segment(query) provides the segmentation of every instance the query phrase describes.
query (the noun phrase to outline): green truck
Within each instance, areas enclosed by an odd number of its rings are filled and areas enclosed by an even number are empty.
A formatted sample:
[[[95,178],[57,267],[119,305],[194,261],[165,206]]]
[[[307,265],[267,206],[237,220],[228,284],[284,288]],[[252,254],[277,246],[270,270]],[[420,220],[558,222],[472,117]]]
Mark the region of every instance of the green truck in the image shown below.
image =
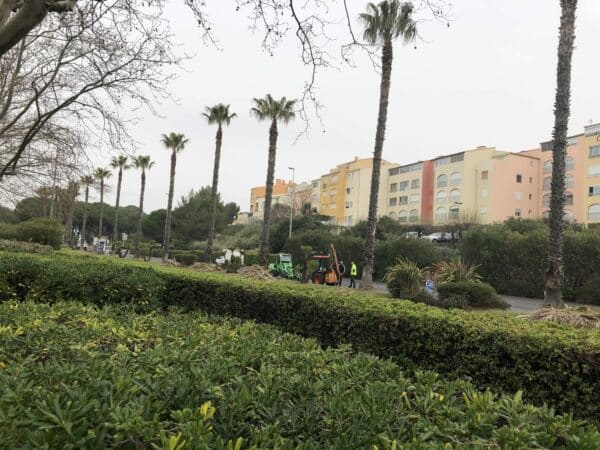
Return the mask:
[[[292,262],[292,258],[290,254],[281,253],[277,255],[276,262],[269,264],[267,270],[272,276],[285,278],[289,279],[298,280],[301,278],[294,270]]]

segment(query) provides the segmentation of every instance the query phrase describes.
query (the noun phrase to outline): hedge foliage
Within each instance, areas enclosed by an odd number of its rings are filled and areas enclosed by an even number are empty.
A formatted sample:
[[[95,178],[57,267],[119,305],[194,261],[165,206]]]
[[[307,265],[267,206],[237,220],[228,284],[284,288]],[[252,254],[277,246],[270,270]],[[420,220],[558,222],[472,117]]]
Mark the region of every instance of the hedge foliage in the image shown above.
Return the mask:
[[[543,297],[545,272],[547,268],[547,255],[548,233],[547,227],[542,223],[527,221],[514,221],[507,223],[474,228],[464,233],[460,253],[468,263],[478,265],[478,271],[488,283],[494,286],[499,293],[518,296]],[[563,292],[568,300],[587,302],[593,301],[599,297],[577,296],[577,290],[597,275],[597,269],[600,265],[600,229],[589,229],[584,231],[568,230],[565,235],[564,248],[565,288]]]
[[[437,289],[440,299],[446,302],[451,299],[455,302],[468,305],[471,308],[492,308],[507,309],[511,306],[499,297],[493,287],[487,283],[472,281],[457,281],[441,283],[437,287]]]
[[[63,242],[64,228],[61,224],[54,220],[46,217],[40,217],[16,224],[0,223],[0,239],[7,240],[16,240],[35,243],[44,245],[48,245],[56,249],[60,248]]]
[[[405,301],[392,301],[381,296],[282,282],[263,283],[223,274],[214,274],[94,257],[0,254],[0,278],[11,291],[10,296],[19,298],[84,299],[94,304],[129,303],[142,310],[174,306],[274,324],[287,331],[315,338],[324,345],[352,344],[356,349],[399,361],[409,361],[423,368],[437,371],[450,377],[470,377],[478,387],[487,386],[507,393],[523,389],[525,398],[537,404],[547,402],[561,411],[573,411],[580,416],[598,419],[600,415],[600,330],[579,329],[554,323],[527,321],[510,314],[492,313],[472,313],[456,310],[447,311]]]
[[[52,305],[6,303],[0,306],[0,442],[1,448],[112,448],[219,449],[278,448],[283,450],[329,448],[343,449],[378,448],[525,448],[534,445],[545,448],[599,448],[600,434],[595,427],[523,403],[520,395],[496,397],[489,391],[481,392],[465,381],[445,382],[433,372],[419,372],[408,378],[396,364],[363,354],[353,354],[347,346],[337,350],[321,350],[316,341],[282,333],[268,326],[171,311],[168,316],[157,314],[138,315],[123,307],[96,308],[71,302]]]

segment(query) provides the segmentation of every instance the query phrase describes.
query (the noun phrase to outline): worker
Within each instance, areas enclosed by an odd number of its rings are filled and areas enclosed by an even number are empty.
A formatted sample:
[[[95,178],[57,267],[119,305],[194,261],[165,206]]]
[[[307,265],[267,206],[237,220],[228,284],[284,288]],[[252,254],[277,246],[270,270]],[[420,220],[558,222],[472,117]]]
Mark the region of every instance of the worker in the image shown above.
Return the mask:
[[[352,288],[356,288],[355,278],[356,278],[358,273],[357,268],[357,267],[354,261],[351,262],[350,277],[350,283],[349,287]]]
[[[339,286],[343,286],[342,285],[343,278],[345,274],[345,266],[343,261],[340,261],[339,265],[338,263],[338,267],[339,283],[338,281]]]

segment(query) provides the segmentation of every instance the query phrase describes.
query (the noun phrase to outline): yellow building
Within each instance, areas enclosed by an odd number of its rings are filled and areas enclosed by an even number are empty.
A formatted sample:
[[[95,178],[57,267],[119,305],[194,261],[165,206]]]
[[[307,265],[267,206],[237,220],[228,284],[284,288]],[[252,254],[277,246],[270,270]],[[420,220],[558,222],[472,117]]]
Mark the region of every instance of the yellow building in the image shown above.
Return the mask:
[[[600,223],[600,123],[591,125],[585,127],[583,139],[584,145],[584,178],[583,207],[584,223]]]

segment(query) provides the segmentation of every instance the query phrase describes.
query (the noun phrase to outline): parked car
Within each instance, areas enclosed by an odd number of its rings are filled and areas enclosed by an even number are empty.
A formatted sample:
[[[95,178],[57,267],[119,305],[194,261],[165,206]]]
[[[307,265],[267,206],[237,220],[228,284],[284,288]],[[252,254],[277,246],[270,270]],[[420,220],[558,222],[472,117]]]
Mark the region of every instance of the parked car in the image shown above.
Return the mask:
[[[410,232],[406,232],[404,236],[406,238],[418,238],[419,236],[419,232],[415,231],[408,231]]]
[[[429,235],[422,236],[423,239],[427,239],[432,242],[446,242],[451,241],[452,237],[451,233],[441,232],[437,232]]]

